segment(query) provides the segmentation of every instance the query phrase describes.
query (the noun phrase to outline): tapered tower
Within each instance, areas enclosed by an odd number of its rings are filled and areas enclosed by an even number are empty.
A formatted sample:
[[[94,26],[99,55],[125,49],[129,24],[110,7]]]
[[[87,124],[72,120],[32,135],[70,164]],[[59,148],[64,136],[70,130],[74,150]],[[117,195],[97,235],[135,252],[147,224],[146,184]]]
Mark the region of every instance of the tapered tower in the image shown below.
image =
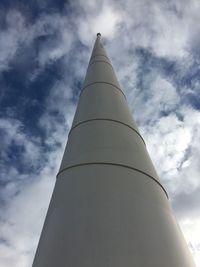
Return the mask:
[[[190,267],[194,266],[192,259],[169,204],[167,193],[161,183],[149,157],[144,141],[129,111],[125,96],[116,78],[112,65],[100,40],[100,33],[97,37],[93,50],[77,108],[59,172],[34,261],[33,267],[162,267]]]

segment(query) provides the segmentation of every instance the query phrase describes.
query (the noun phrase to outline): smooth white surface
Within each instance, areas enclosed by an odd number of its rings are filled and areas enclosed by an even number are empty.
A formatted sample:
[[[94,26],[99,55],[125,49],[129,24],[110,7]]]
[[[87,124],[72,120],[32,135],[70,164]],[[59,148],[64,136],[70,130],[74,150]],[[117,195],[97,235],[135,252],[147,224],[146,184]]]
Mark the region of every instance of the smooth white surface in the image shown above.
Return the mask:
[[[66,148],[56,184],[40,240],[33,267],[53,267],[57,266],[78,267],[178,267],[190,267],[194,266],[186,244],[177,224],[165,193],[159,183],[149,177],[150,174],[154,179],[159,179],[149,157],[144,143],[140,136],[132,129],[124,124],[108,120],[98,120],[102,118],[119,120],[137,130],[136,126],[130,115],[125,99],[121,92],[108,86],[107,82],[120,87],[112,67],[104,62],[96,62],[89,67],[86,77],[84,86],[99,81],[107,83],[89,86],[82,94],[73,124],[78,126],[71,131]],[[92,60],[99,54],[106,54],[98,37],[92,55]],[[125,167],[113,165],[119,164],[138,169],[142,172]],[[93,121],[84,122],[90,119]]]

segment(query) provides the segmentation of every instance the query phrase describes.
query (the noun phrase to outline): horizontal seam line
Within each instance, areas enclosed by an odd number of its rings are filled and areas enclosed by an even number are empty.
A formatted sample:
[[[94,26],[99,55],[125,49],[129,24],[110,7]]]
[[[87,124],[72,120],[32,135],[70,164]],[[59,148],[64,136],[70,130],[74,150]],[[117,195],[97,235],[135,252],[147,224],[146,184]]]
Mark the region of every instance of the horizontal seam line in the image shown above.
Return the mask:
[[[104,83],[110,85],[114,87],[123,94],[123,95],[126,100],[126,97],[122,90],[120,88],[113,84],[108,82],[101,81],[97,81],[92,83],[91,83],[83,87],[80,94],[81,95],[86,88],[97,83]]]
[[[110,59],[106,56],[101,54],[97,54],[95,55],[92,57],[91,57],[90,61],[97,56],[102,56],[108,59],[108,60]]]
[[[92,62],[88,65],[88,68],[92,65],[97,62],[102,62],[106,63],[112,67],[113,70],[113,66],[108,62],[103,60],[96,60]]]
[[[120,121],[112,119],[104,118],[97,118],[93,119],[90,119],[82,121],[78,123],[74,126],[73,126],[69,132],[68,136],[70,136],[70,135],[73,130],[74,129],[80,125],[88,122],[95,121],[110,121],[121,124],[129,128],[135,132],[142,140],[145,145],[146,146],[145,142],[143,138],[140,134],[139,132],[129,125]]]
[[[71,168],[80,167],[80,166],[93,165],[107,165],[120,166],[122,167],[131,169],[141,173],[149,177],[161,187],[165,193],[168,199],[168,195],[165,189],[159,181],[157,180],[152,176],[145,172],[133,167],[127,165],[116,163],[100,162],[92,162],[90,163],[83,163],[72,165],[63,169],[60,171],[58,173],[56,177],[58,178],[59,175],[63,172]]]

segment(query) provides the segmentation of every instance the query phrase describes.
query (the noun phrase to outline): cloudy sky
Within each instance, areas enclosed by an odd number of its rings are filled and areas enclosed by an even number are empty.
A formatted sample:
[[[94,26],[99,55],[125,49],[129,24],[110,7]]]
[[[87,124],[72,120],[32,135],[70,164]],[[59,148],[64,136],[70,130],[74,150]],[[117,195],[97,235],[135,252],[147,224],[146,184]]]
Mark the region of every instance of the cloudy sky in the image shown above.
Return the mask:
[[[200,112],[200,0],[119,0],[115,1],[91,0],[84,1],[78,0],[65,1],[25,0],[0,0],[0,151],[0,267],[27,267],[31,266],[60,163],[75,110],[91,52],[97,32],[101,32],[103,42],[110,57],[121,85],[127,97],[131,111],[147,144],[149,152],[163,184],[168,192],[171,203],[197,266],[200,267]]]

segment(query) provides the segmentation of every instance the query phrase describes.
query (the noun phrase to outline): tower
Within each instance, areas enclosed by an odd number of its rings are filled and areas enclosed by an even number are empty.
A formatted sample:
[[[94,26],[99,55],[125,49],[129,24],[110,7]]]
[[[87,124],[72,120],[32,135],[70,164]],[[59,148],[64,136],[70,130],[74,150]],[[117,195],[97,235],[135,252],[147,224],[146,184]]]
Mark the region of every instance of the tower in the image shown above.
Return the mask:
[[[101,35],[98,33],[91,57],[74,119],[53,193],[35,257],[33,267],[135,267],[190,267],[194,265],[187,247],[176,221],[168,201],[168,195],[161,183],[149,157],[144,141],[129,111],[125,96],[121,89],[114,72],[113,68],[104,48],[101,43]]]

